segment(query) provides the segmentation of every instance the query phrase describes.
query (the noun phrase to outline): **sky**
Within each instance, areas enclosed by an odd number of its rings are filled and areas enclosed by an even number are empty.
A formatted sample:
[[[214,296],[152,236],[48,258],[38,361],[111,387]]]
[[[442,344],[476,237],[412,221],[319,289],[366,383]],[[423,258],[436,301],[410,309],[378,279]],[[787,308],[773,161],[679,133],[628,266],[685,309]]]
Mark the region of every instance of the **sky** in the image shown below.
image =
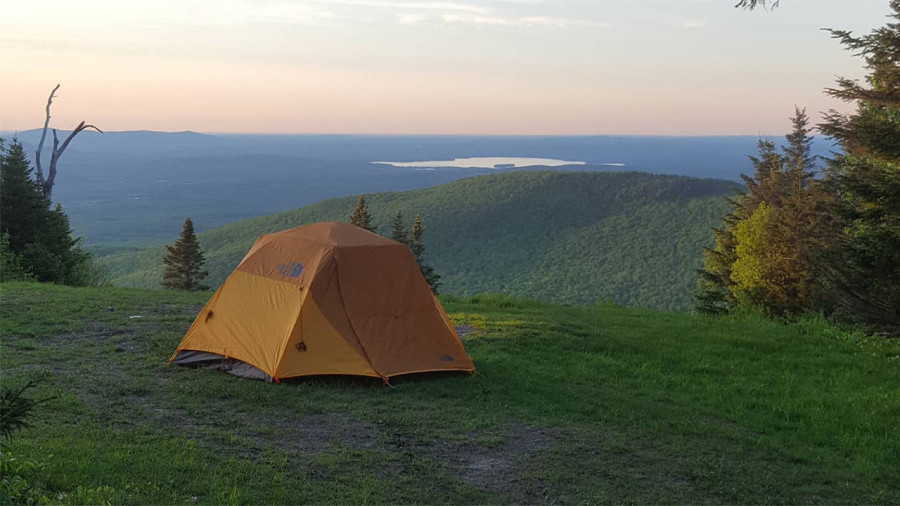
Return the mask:
[[[41,127],[47,95],[58,82],[62,85],[53,104],[52,126],[68,130],[83,119],[106,130],[139,130],[269,133],[628,135],[779,135],[787,131],[794,105],[808,108],[813,117],[828,109],[849,107],[821,94],[838,76],[863,77],[862,61],[848,53],[821,28],[841,28],[863,33],[887,23],[888,0],[783,0],[775,11],[735,9],[735,0],[51,0],[4,1],[0,13],[0,130],[22,130]]]

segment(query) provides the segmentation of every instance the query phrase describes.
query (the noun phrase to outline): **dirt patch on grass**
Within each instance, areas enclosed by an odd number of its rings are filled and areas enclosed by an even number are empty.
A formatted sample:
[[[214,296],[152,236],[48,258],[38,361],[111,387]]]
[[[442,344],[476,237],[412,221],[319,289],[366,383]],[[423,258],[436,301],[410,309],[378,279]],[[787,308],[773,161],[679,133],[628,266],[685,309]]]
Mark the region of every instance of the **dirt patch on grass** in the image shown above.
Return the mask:
[[[583,339],[588,338],[592,335],[588,330],[581,326],[567,323],[560,323],[551,327],[551,330],[558,332],[572,338],[576,338]]]
[[[174,407],[161,405],[154,397],[139,395],[128,395],[128,403],[141,409],[147,416],[146,420],[157,426],[221,451],[225,442],[232,452],[252,458],[259,456],[266,447],[308,455],[316,454],[327,450],[333,446],[342,446],[356,450],[376,447],[382,440],[377,426],[366,421],[338,413],[320,413],[273,419],[265,415],[236,411],[224,405],[215,410],[194,414]]]
[[[291,450],[306,454],[320,453],[333,445],[347,447],[351,449],[368,449],[377,446],[380,441],[380,433],[376,426],[363,420],[337,413],[303,415],[293,419],[280,419],[268,427],[264,425],[272,423],[266,420],[255,420],[250,416],[247,420],[249,424],[263,425],[263,430],[254,435],[253,439],[260,444],[269,445],[284,450]]]
[[[542,502],[547,498],[543,481],[532,477],[529,470],[539,466],[539,460],[543,452],[551,447],[558,437],[548,429],[532,427],[520,424],[513,424],[506,427],[496,436],[477,436],[470,438],[469,442],[461,444],[445,444],[437,446],[430,452],[435,459],[448,464],[454,472],[466,483],[493,493],[507,495],[517,503],[527,503]]]
[[[464,325],[456,325],[455,330],[460,339],[464,340],[470,338],[474,334],[481,332],[481,329],[468,325],[462,324]]]
[[[151,315],[158,316],[188,315],[194,317],[200,313],[204,307],[204,305],[194,304],[175,304],[168,303],[164,304],[159,304],[148,310]]]
[[[116,337],[134,332],[129,329],[122,327],[117,328],[102,322],[89,322],[85,327],[73,332],[68,332],[40,339],[39,342],[43,346],[72,343],[70,342],[75,341],[90,340],[97,343],[101,343]]]
[[[708,421],[713,425],[733,434],[737,434],[744,438],[753,439],[757,439],[762,436],[762,434],[745,427],[736,422],[719,418],[712,418]]]

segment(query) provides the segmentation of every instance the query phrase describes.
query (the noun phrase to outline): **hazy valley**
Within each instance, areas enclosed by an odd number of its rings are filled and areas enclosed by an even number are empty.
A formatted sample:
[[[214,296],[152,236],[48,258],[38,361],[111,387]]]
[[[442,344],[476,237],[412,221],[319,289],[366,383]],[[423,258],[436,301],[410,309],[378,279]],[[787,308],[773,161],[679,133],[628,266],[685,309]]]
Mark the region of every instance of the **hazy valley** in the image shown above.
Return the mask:
[[[585,165],[562,166],[557,169],[587,171],[636,171],[739,181],[739,173],[752,171],[746,155],[755,149],[756,136],[712,137],[598,136],[592,137],[270,135],[211,135],[188,132],[171,133],[138,131],[132,132],[83,133],[67,152],[54,195],[71,218],[74,231],[89,245],[148,245],[172,240],[185,216],[191,216],[199,230],[206,230],[243,219],[289,210],[331,198],[377,192],[425,188],[467,177],[495,173],[498,169],[443,167],[432,171],[370,163],[387,160],[399,162],[493,156],[549,158],[585,162]],[[17,134],[32,158],[40,131],[30,130]],[[831,147],[825,141],[817,142],[817,152],[824,153]]]
[[[459,295],[493,292],[559,302],[589,304],[602,299],[620,304],[671,310],[689,309],[702,247],[711,245],[712,231],[726,207],[725,197],[732,194],[737,184],[728,181],[616,172],[519,171],[468,178],[428,189],[368,195],[369,206],[383,234],[389,234],[389,219],[401,210],[409,221],[420,212],[426,224],[427,257],[442,277],[444,292]],[[198,236],[206,253],[211,285],[218,286],[229,274],[259,235],[318,221],[346,221],[356,200],[352,197],[334,199],[274,215],[250,219],[203,232]],[[143,250],[120,252],[98,259],[114,284],[150,288],[160,287],[165,248],[158,246]]]

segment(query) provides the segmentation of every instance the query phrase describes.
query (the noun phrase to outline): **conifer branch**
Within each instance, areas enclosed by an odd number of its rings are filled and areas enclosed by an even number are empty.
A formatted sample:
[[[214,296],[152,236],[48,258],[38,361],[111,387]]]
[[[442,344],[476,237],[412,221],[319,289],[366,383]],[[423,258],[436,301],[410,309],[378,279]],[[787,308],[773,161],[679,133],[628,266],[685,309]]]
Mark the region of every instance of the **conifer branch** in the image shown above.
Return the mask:
[[[774,0],[770,2],[767,0],[741,0],[734,6],[737,8],[742,8],[752,10],[757,7],[761,7],[765,9],[773,9],[779,6],[780,0]]]

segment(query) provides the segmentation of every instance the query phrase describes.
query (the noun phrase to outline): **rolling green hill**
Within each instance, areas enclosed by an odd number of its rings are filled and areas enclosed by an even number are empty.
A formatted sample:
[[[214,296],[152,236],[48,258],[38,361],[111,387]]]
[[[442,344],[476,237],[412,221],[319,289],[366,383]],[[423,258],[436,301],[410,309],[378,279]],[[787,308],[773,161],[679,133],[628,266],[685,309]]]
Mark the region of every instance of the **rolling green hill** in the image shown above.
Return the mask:
[[[601,298],[618,304],[681,311],[689,306],[703,247],[712,241],[711,227],[717,225],[726,208],[725,198],[735,188],[732,182],[624,172],[619,173],[524,171],[469,178],[427,189],[368,195],[369,207],[376,217],[380,232],[387,233],[389,220],[400,209],[410,219],[419,211],[426,224],[427,257],[442,276],[444,292],[459,295],[493,292],[566,303],[592,303]],[[218,286],[239,261],[259,235],[316,221],[345,221],[355,202],[355,197],[330,200],[283,213],[246,220],[204,232],[199,236],[207,257],[211,286]],[[115,253],[98,259],[115,284],[136,287],[159,287],[164,250],[162,246],[134,252]],[[173,242],[179,230],[173,230]]]
[[[18,434],[3,452],[46,465],[21,472],[32,490],[22,491],[21,503],[82,504],[897,504],[900,500],[899,340],[866,339],[809,319],[788,326],[754,317],[712,318],[628,308],[563,306],[494,295],[441,299],[454,324],[468,326],[462,343],[477,367],[477,375],[429,374],[395,378],[391,389],[370,378],[324,377],[282,381],[280,385],[239,378],[211,369],[192,370],[165,363],[210,294],[113,288],[94,289],[20,283],[0,285],[1,381],[8,388],[39,380],[33,398],[51,399],[35,408],[34,427]],[[4,460],[2,469],[16,469],[16,461]]]

